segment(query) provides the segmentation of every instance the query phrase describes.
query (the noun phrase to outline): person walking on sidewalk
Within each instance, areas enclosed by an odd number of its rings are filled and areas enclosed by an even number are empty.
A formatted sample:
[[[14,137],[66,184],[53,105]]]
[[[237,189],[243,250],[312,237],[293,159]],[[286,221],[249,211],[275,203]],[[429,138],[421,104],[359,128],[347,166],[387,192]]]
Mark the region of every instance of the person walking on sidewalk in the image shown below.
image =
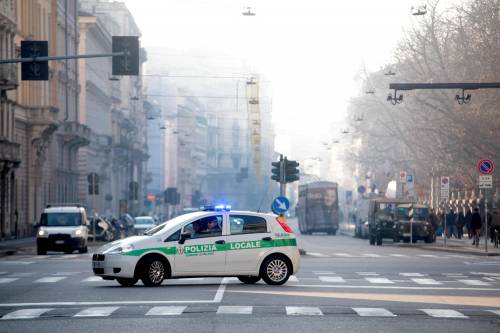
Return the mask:
[[[477,248],[479,245],[479,240],[481,229],[482,224],[481,217],[479,213],[479,209],[477,207],[475,208],[474,209],[474,213],[472,214],[471,221],[471,227],[473,235],[473,241],[472,245],[476,245]]]
[[[473,235],[471,225],[472,217],[472,213],[470,207],[467,207],[467,210],[465,216],[465,223],[467,230],[469,240],[470,239],[471,239]]]
[[[455,226],[456,220],[456,216],[452,208],[450,208],[450,209],[447,215],[446,214],[447,232],[447,237],[450,238],[453,234],[456,238],[456,235],[455,230],[456,230]]]

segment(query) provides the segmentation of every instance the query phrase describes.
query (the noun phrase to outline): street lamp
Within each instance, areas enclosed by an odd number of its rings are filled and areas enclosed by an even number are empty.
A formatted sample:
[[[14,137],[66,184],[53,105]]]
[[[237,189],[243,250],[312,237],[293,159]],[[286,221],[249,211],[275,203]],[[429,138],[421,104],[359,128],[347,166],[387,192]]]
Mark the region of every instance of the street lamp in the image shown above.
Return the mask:
[[[427,12],[426,5],[424,5],[422,6],[415,7],[413,6],[411,7],[412,13],[412,15],[417,16],[421,16],[426,14]]]
[[[387,101],[389,101],[392,105],[396,105],[402,103],[403,101],[403,96],[401,93],[398,97],[397,94],[397,90],[394,91],[394,96],[389,93],[387,97]]]
[[[255,16],[256,14],[256,13],[252,11],[251,7],[246,7],[247,11],[242,12],[242,15],[245,16]]]
[[[465,96],[465,91],[466,90],[462,89],[462,94],[460,95],[457,94],[455,97],[459,105],[468,104],[471,100],[471,94],[466,94]]]

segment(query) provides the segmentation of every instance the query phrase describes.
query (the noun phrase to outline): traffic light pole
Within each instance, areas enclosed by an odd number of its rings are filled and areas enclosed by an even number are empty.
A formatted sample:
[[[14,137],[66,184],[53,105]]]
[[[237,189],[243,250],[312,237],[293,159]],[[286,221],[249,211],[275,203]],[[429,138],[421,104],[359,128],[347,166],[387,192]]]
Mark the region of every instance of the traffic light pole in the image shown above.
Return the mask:
[[[78,59],[83,58],[91,58],[106,57],[123,56],[127,56],[129,52],[113,52],[115,53],[95,54],[76,55],[64,56],[55,56],[33,57],[22,58],[8,59],[0,60],[0,64],[12,63],[35,62],[40,62],[54,60]]]
[[[282,158],[282,154],[280,157],[280,173],[281,177],[280,186],[280,196],[286,196],[286,161],[285,163],[286,158],[284,159]]]

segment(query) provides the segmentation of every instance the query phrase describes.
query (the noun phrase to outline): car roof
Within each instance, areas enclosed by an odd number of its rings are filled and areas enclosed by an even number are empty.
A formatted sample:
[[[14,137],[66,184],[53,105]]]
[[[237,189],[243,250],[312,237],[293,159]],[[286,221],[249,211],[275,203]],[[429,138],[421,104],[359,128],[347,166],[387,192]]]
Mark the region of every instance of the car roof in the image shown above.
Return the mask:
[[[79,213],[83,211],[85,209],[82,207],[71,206],[71,207],[66,206],[64,207],[53,207],[45,208],[44,211],[46,213]]]

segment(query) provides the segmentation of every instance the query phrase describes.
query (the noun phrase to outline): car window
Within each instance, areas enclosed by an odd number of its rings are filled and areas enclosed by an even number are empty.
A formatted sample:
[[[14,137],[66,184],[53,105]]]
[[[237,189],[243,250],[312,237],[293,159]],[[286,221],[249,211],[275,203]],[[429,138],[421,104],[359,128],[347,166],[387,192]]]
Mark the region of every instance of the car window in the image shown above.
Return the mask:
[[[165,240],[166,242],[179,241],[181,232],[180,228],[179,230],[178,230],[174,233],[171,235]]]
[[[67,227],[72,226],[78,226],[82,224],[82,217],[80,213],[42,213],[40,225],[45,226]]]
[[[260,233],[267,233],[267,223],[265,219],[257,216],[241,215],[230,215],[230,231],[231,235],[241,234]]]
[[[211,216],[199,219],[185,226],[183,230],[184,233],[190,233],[192,239],[196,238],[211,237],[220,236],[222,235],[223,219],[223,215],[217,215],[215,216]]]

